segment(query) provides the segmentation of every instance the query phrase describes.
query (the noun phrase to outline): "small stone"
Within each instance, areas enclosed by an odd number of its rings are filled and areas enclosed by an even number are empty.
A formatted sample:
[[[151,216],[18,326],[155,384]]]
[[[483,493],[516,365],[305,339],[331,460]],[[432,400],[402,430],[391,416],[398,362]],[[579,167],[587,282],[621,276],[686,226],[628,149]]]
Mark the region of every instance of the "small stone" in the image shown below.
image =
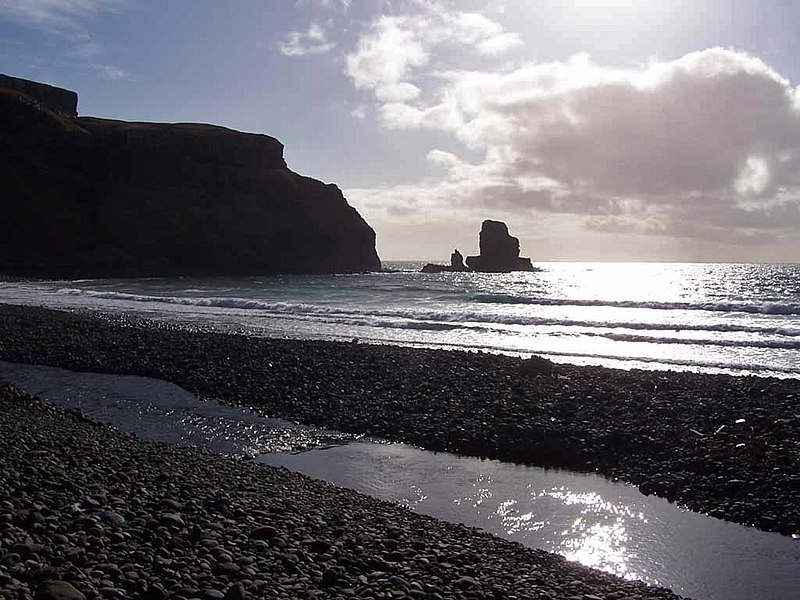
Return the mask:
[[[467,576],[463,576],[453,581],[453,585],[457,588],[462,589],[473,589],[477,587],[477,583],[475,579],[471,577]]]
[[[278,532],[276,528],[272,526],[267,525],[254,528],[250,534],[253,539],[260,540],[264,540],[273,538],[277,536]]]
[[[226,563],[220,564],[217,570],[220,574],[225,575],[229,577],[234,577],[238,576],[240,572],[240,568],[236,564],[232,562],[228,562]]]
[[[226,592],[224,596],[224,600],[245,600],[245,590],[243,584],[236,584],[229,587]]]
[[[81,502],[82,508],[87,509],[97,509],[102,505],[98,501],[90,497],[85,497]]]
[[[328,568],[323,572],[322,581],[323,586],[330,586],[335,585],[338,580],[338,574],[335,569]]]
[[[68,582],[59,580],[55,581],[50,581],[46,582],[39,587],[34,597],[34,600],[86,600],[84,594],[78,590]]]
[[[316,554],[322,554],[326,552],[330,549],[331,545],[330,543],[324,540],[318,539],[314,539],[309,545],[309,550]]]
[[[183,519],[178,515],[174,513],[165,513],[160,516],[159,521],[159,525],[170,527],[181,528],[181,529],[185,527],[185,523]]]
[[[388,584],[392,586],[405,589],[409,587],[408,582],[402,578],[398,576],[390,576],[387,581]]]
[[[159,587],[151,586],[146,591],[139,595],[138,600],[166,600],[166,596],[163,590]]]
[[[100,519],[104,522],[109,524],[115,527],[121,527],[125,526],[126,522],[125,518],[121,515],[115,512],[109,511],[104,511],[100,513]]]

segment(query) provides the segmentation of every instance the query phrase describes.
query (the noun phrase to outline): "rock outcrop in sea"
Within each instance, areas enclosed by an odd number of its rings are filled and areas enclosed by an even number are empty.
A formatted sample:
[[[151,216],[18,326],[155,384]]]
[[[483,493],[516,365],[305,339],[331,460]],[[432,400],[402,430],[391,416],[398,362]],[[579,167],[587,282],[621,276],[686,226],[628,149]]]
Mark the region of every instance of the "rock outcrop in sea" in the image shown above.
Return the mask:
[[[470,270],[464,263],[464,259],[462,253],[456,248],[451,255],[450,265],[444,265],[432,263],[428,263],[423,267],[422,272],[427,273],[456,272],[466,272]]]
[[[471,271],[477,272],[500,273],[515,271],[535,271],[530,259],[519,256],[520,248],[519,239],[510,235],[507,226],[504,222],[491,220],[483,220],[479,241],[480,255],[467,257],[465,266],[460,252],[456,249],[451,256],[451,265],[428,263],[423,267],[422,272],[427,273],[456,272]]]
[[[74,92],[2,75],[0,79],[0,182],[2,213],[0,220],[0,273],[28,276],[64,277],[363,272],[381,269],[373,230],[347,201],[337,187],[289,171],[283,157],[283,145],[275,138],[204,124],[172,124],[133,122],[76,116],[77,96]]]
[[[519,239],[510,235],[506,224],[500,221],[484,220],[482,224],[479,240],[480,255],[467,257],[466,263],[472,270],[480,272],[495,272],[534,271],[530,258],[519,257],[520,248]]]

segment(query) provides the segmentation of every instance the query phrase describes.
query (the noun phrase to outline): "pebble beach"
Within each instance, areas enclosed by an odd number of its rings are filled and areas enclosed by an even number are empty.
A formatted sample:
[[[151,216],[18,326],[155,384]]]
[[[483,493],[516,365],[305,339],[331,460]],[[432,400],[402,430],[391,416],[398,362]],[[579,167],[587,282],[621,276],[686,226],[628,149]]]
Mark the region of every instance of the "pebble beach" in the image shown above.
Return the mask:
[[[414,444],[425,448],[531,464],[594,471],[634,483],[645,493],[655,493],[713,516],[787,534],[800,532],[800,509],[795,500],[800,484],[800,416],[796,407],[800,384],[794,380],[684,373],[627,371],[562,365],[497,355],[332,342],[269,339],[182,329],[167,324],[7,305],[0,307],[0,359],[87,371],[143,375],[168,380],[204,397],[253,408],[266,415]],[[671,593],[619,580],[465,528],[442,524],[403,509],[283,471],[187,449],[147,443],[8,390],[3,391],[3,487],[0,498],[2,593],[9,598],[32,597],[45,579],[63,579],[86,597],[174,597],[178,598],[351,596],[378,597],[669,598]]]
[[[668,591],[625,581],[465,527],[442,523],[387,502],[383,502],[284,470],[186,448],[147,442],[4,387],[0,389],[0,454],[0,597],[10,599],[49,598],[67,600],[85,598],[197,599],[286,598],[540,598],[634,600],[678,598]]]

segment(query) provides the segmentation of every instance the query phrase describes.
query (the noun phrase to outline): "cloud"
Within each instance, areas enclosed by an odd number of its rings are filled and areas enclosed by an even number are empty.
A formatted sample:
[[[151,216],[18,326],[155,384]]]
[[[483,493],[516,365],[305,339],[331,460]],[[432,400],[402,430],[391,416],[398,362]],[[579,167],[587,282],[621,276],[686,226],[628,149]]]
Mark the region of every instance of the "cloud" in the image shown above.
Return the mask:
[[[455,154],[437,149],[434,149],[427,154],[427,159],[433,164],[451,168],[455,167],[457,165],[461,164],[461,162]]]
[[[118,9],[122,3],[118,0],[0,0],[0,20],[9,20],[52,31],[73,31],[82,29],[83,23],[86,19],[105,12],[112,12]]]
[[[113,81],[131,79],[132,74],[125,70],[115,66],[106,64],[92,64],[91,67],[101,79],[109,80]]]
[[[498,56],[521,46],[522,42],[517,34],[508,32],[498,23],[481,14],[450,10],[447,5],[434,2],[418,3],[418,11],[396,15],[382,15],[371,22],[366,31],[360,37],[356,49],[346,55],[346,73],[357,89],[372,91],[377,99],[387,104],[417,100],[421,95],[421,90],[413,75],[420,73],[420,69],[428,66],[435,51],[462,51],[466,48],[475,54]]]
[[[525,44],[517,33],[506,32],[482,40],[477,46],[479,51],[483,54],[493,56],[500,56],[508,53],[513,50],[521,47]]]
[[[304,7],[311,6],[312,8],[316,8],[343,13],[347,12],[352,4],[352,0],[297,0],[296,4],[299,7]]]
[[[352,80],[356,88],[373,91],[378,99],[385,102],[410,100],[418,95],[419,89],[411,83],[404,81],[411,69],[421,67],[427,63],[429,56],[422,42],[418,39],[408,18],[383,16],[374,22],[369,32],[360,38],[357,51],[346,56],[346,73]]]
[[[363,120],[367,117],[369,110],[368,105],[364,104],[360,104],[352,109],[350,115],[359,120]]]
[[[316,22],[312,22],[307,31],[303,32],[297,31],[293,31],[286,34],[284,40],[280,42],[279,47],[282,54],[292,57],[298,57],[312,55],[318,55],[327,53],[336,47],[336,43],[327,40],[325,28]]]
[[[488,68],[452,66],[440,46],[445,43],[476,46],[490,56],[492,46],[517,46],[517,37],[483,18],[453,18],[444,26],[440,13],[423,12],[415,15],[384,17],[375,21],[362,36],[357,50],[348,57],[348,74],[357,88],[370,91],[383,127],[447,132],[483,160],[466,165],[455,154],[432,150],[427,159],[447,170],[446,181],[428,179],[394,189],[381,189],[381,197],[404,207],[412,197],[418,206],[442,204],[461,207],[502,207],[506,210],[587,216],[586,228],[609,232],[619,227],[649,235],[755,242],[773,236],[790,235],[800,222],[800,90],[759,58],[737,50],[715,47],[667,60],[623,68],[597,64],[585,53],[560,61],[519,63]],[[397,93],[405,83],[414,86],[414,93]]]

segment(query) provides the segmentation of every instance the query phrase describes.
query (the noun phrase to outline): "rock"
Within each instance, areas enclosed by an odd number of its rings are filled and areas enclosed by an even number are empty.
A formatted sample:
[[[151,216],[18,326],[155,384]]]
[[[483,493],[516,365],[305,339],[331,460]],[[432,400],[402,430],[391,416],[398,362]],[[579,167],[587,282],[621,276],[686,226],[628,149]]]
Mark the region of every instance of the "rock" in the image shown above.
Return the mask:
[[[224,600],[245,600],[246,597],[244,587],[240,584],[236,584],[229,587],[225,593]]]
[[[85,600],[85,596],[71,584],[65,581],[55,580],[57,581],[48,581],[43,583],[37,590],[33,600]]]
[[[453,586],[459,589],[473,589],[477,587],[477,582],[474,578],[467,576],[463,576],[453,581]]]
[[[324,540],[318,539],[314,539],[309,545],[309,550],[316,554],[322,554],[328,551],[331,547],[330,543]]]
[[[240,571],[240,567],[232,562],[226,562],[218,565],[216,569],[219,574],[225,575],[229,577],[235,577],[239,575]]]
[[[10,549],[12,553],[18,554],[22,558],[26,559],[31,557],[32,555],[40,552],[44,549],[44,545],[37,544],[27,539],[25,542],[16,543],[12,545]]]
[[[529,258],[523,258],[519,257],[520,248],[519,239],[510,235],[506,224],[500,221],[487,220],[483,221],[479,239],[480,255],[467,257],[466,262],[470,269],[477,272],[496,272],[529,271],[534,270]]]
[[[184,520],[178,515],[173,513],[163,513],[159,518],[159,525],[162,525],[168,527],[184,528],[185,524]]]
[[[551,375],[555,370],[557,366],[553,362],[538,356],[533,356],[522,360],[520,364],[520,374],[525,375]]]
[[[467,269],[466,265],[464,264],[464,260],[463,256],[457,248],[451,255],[450,263],[451,270],[456,271],[466,271]]]
[[[125,526],[126,522],[125,518],[121,515],[115,512],[109,511],[102,511],[99,516],[102,521],[111,525],[115,527],[121,527]]]
[[[373,230],[346,200],[338,187],[291,172],[283,159],[283,145],[275,138],[204,124],[133,123],[88,117],[76,117],[57,101],[38,102],[39,92],[50,86],[8,78],[0,81],[0,194],[4,200],[4,213],[0,223],[0,271],[7,275],[88,277],[93,276],[254,275],[282,273],[343,273],[381,270]],[[76,97],[73,91],[52,89],[64,96]]]
[[[338,575],[337,571],[331,568],[327,568],[323,573],[322,578],[322,582],[323,586],[331,586],[336,584],[338,580]]]
[[[265,540],[273,538],[277,536],[278,532],[276,528],[272,526],[267,525],[254,528],[250,534],[253,539],[260,540]]]
[[[421,270],[422,273],[426,273],[433,274],[444,272],[449,272],[450,270],[449,266],[439,264],[431,263],[426,263]]]
[[[160,587],[152,586],[138,596],[138,600],[166,600],[166,594]]]
[[[450,258],[450,265],[443,265],[432,263],[428,263],[422,267],[421,272],[426,273],[457,272],[465,272],[470,270],[464,264],[463,256],[458,249],[455,249]]]

